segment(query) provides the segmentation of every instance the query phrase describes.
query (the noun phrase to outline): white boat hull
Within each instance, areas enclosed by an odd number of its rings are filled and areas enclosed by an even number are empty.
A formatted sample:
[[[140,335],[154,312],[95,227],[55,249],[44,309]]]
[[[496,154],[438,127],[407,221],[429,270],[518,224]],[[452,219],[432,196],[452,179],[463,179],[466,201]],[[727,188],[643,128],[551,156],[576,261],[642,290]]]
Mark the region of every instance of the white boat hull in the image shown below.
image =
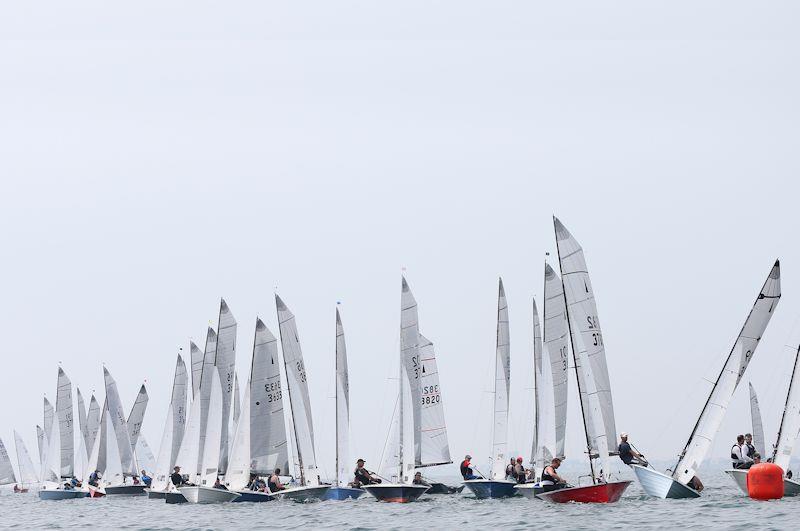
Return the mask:
[[[784,497],[791,496],[796,496],[800,495],[800,482],[796,480],[784,478]]]
[[[178,489],[179,491],[189,503],[201,504],[222,503],[230,502],[239,497],[238,493],[221,489],[216,489],[212,487],[195,486],[189,487],[182,487]]]
[[[514,488],[517,493],[529,499],[537,499],[538,494],[543,493],[543,487],[538,483],[528,483],[515,485]]]
[[[738,487],[745,495],[749,495],[747,485],[747,476],[748,470],[733,469],[729,469],[724,472],[730,477],[731,477]]]
[[[324,499],[331,485],[320,485],[318,486],[304,486],[293,488],[289,488],[278,492],[277,495],[280,499],[287,499],[300,502],[317,501]]]
[[[700,493],[677,481],[670,476],[648,468],[638,465],[631,465],[639,482],[643,489],[648,495],[664,499],[668,498],[673,499],[696,498],[700,497]]]

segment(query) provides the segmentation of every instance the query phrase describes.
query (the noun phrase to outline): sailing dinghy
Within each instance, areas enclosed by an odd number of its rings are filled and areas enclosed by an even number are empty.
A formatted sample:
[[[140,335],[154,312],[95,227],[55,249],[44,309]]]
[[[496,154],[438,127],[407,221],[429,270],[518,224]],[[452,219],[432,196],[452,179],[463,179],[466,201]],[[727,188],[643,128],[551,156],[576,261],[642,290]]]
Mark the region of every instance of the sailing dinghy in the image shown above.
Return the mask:
[[[349,413],[349,382],[345,338],[339,310],[337,306],[336,311],[335,362],[336,366],[335,420],[336,430],[336,475],[333,485],[328,491],[325,497],[326,500],[335,500],[356,499],[364,493],[364,489],[351,487],[348,478],[353,478],[353,474],[350,470],[349,447],[350,420]]]
[[[108,418],[107,432],[106,451],[113,455],[114,459],[107,458],[106,466],[117,465],[116,455],[119,455],[119,464],[121,471],[121,478],[111,478],[107,473],[104,478],[108,482],[103,491],[108,495],[144,495],[144,484],[133,484],[133,478],[138,477],[138,468],[126,415],[125,410],[119,395],[116,382],[108,370],[104,366],[104,378],[106,393],[106,407]],[[136,399],[141,400],[141,393]],[[134,411],[140,408],[135,407]]]
[[[634,472],[642,487],[648,495],[663,498],[696,498],[700,496],[699,491],[689,486],[707,453],[718,430],[738,384],[745,372],[766,329],[781,296],[780,265],[778,260],[772,267],[712,389],[687,443],[670,475],[638,465],[633,465]],[[797,429],[790,436],[796,436]]]
[[[759,405],[757,395],[751,382],[749,383],[752,429],[752,442],[756,453],[762,456],[766,455],[764,451],[764,433],[762,419]],[[734,481],[742,492],[747,495],[748,494],[747,483],[747,469],[728,469],[724,472],[730,476]]]
[[[291,499],[297,501],[315,501],[323,499],[331,485],[322,485],[316,460],[313,429],[313,423],[307,377],[294,314],[289,309],[276,293],[276,303],[284,364],[286,373],[293,432],[295,439],[295,448],[300,478],[300,486],[286,488],[278,493],[282,499]]]
[[[475,495],[475,499],[514,497],[516,481],[506,479],[508,432],[508,422],[510,379],[510,344],[508,307],[502,279],[499,279],[497,311],[493,419],[492,438],[491,474],[489,478],[467,480],[463,482],[466,488]]]
[[[34,488],[38,486],[38,481],[33,462],[22,438],[18,432],[14,429],[14,434],[20,482],[19,487],[15,492],[20,493],[24,493],[28,492],[30,488]]]
[[[1,438],[0,440],[0,485],[14,484],[17,487],[17,479],[13,469],[10,456]]]
[[[537,496],[543,500],[558,503],[574,502],[593,503],[612,503],[617,501],[632,481],[612,481],[608,442],[617,440],[613,404],[603,339],[594,295],[582,247],[558,219],[553,217],[570,340],[576,372],[577,387],[579,394],[592,481],[591,485],[547,490]]]

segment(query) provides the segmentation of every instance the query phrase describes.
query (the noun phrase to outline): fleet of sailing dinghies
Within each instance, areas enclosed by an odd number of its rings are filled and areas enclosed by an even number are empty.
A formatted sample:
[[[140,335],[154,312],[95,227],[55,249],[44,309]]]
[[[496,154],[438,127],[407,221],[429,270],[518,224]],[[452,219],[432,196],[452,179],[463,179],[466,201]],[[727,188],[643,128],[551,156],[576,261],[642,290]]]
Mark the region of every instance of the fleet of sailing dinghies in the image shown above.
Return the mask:
[[[694,480],[696,473],[705,457],[720,426],[734,393],[750,362],[781,297],[780,264],[777,260],[771,269],[711,391],[677,463],[669,475],[638,465],[633,466],[637,478],[647,494],[662,498],[695,498],[701,496]],[[798,434],[796,429],[792,434],[793,438]]]
[[[54,403],[44,397],[42,422],[36,426],[37,446],[33,459],[20,433],[14,430],[14,458],[0,439],[0,485],[14,484],[16,494],[35,490],[43,500],[142,494],[171,503],[266,502],[276,500],[311,501],[357,499],[365,493],[380,501],[406,503],[431,494],[467,491],[476,499],[519,496],[551,502],[609,503],[618,501],[632,481],[620,479],[615,414],[603,333],[583,248],[559,219],[553,217],[559,272],[545,261],[543,298],[532,300],[531,343],[526,349],[533,361],[533,435],[530,447],[531,478],[506,473],[510,461],[509,417],[511,389],[511,356],[508,300],[502,279],[498,281],[491,438],[488,474],[463,465],[464,485],[456,488],[419,479],[424,468],[452,464],[435,345],[421,331],[417,302],[404,275],[401,279],[398,372],[393,414],[378,471],[355,481],[350,443],[350,385],[344,326],[337,302],[332,346],[335,390],[335,465],[327,478],[317,456],[308,378],[296,318],[281,297],[275,295],[279,341],[262,319],[256,318],[249,374],[240,381],[236,368],[237,322],[225,300],[221,298],[216,329],[208,326],[203,349],[190,340],[187,357],[177,354],[168,406],[156,456],[141,433],[150,399],[144,384],[127,411],[109,369],[103,366],[104,399],[76,388],[76,401],[68,374],[59,366]],[[646,494],[663,498],[697,498],[702,488],[697,473],[781,297],[780,264],[776,260],[729,354],[676,464],[665,474],[645,465],[630,465]],[[800,350],[798,346],[775,445],[767,445],[756,390],[749,384],[753,442],[757,452],[783,469],[785,496],[800,496],[800,482],[786,474],[800,428]],[[589,474],[578,478],[575,485],[554,484],[547,466],[557,458],[564,460],[570,367],[573,367]],[[743,492],[747,493],[747,470],[725,470]]]

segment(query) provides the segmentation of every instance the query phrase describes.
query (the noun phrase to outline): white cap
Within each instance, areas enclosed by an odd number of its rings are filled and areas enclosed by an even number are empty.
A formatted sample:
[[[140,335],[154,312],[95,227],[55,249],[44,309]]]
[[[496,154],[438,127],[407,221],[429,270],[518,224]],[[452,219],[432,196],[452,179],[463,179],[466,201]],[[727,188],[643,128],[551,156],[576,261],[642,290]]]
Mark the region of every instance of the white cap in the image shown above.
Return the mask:
[[[627,432],[623,432],[620,434],[620,438],[626,438],[628,437],[628,433]]]

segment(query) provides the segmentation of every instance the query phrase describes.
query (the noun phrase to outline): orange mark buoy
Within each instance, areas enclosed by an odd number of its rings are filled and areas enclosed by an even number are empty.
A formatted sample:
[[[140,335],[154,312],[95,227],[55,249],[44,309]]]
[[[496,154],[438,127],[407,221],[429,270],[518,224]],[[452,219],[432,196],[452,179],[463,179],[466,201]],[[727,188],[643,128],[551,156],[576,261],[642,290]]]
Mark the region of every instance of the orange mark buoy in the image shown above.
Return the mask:
[[[784,493],[783,471],[781,467],[773,463],[761,463],[752,466],[747,473],[747,487],[750,498],[761,500],[779,499],[783,497]]]

